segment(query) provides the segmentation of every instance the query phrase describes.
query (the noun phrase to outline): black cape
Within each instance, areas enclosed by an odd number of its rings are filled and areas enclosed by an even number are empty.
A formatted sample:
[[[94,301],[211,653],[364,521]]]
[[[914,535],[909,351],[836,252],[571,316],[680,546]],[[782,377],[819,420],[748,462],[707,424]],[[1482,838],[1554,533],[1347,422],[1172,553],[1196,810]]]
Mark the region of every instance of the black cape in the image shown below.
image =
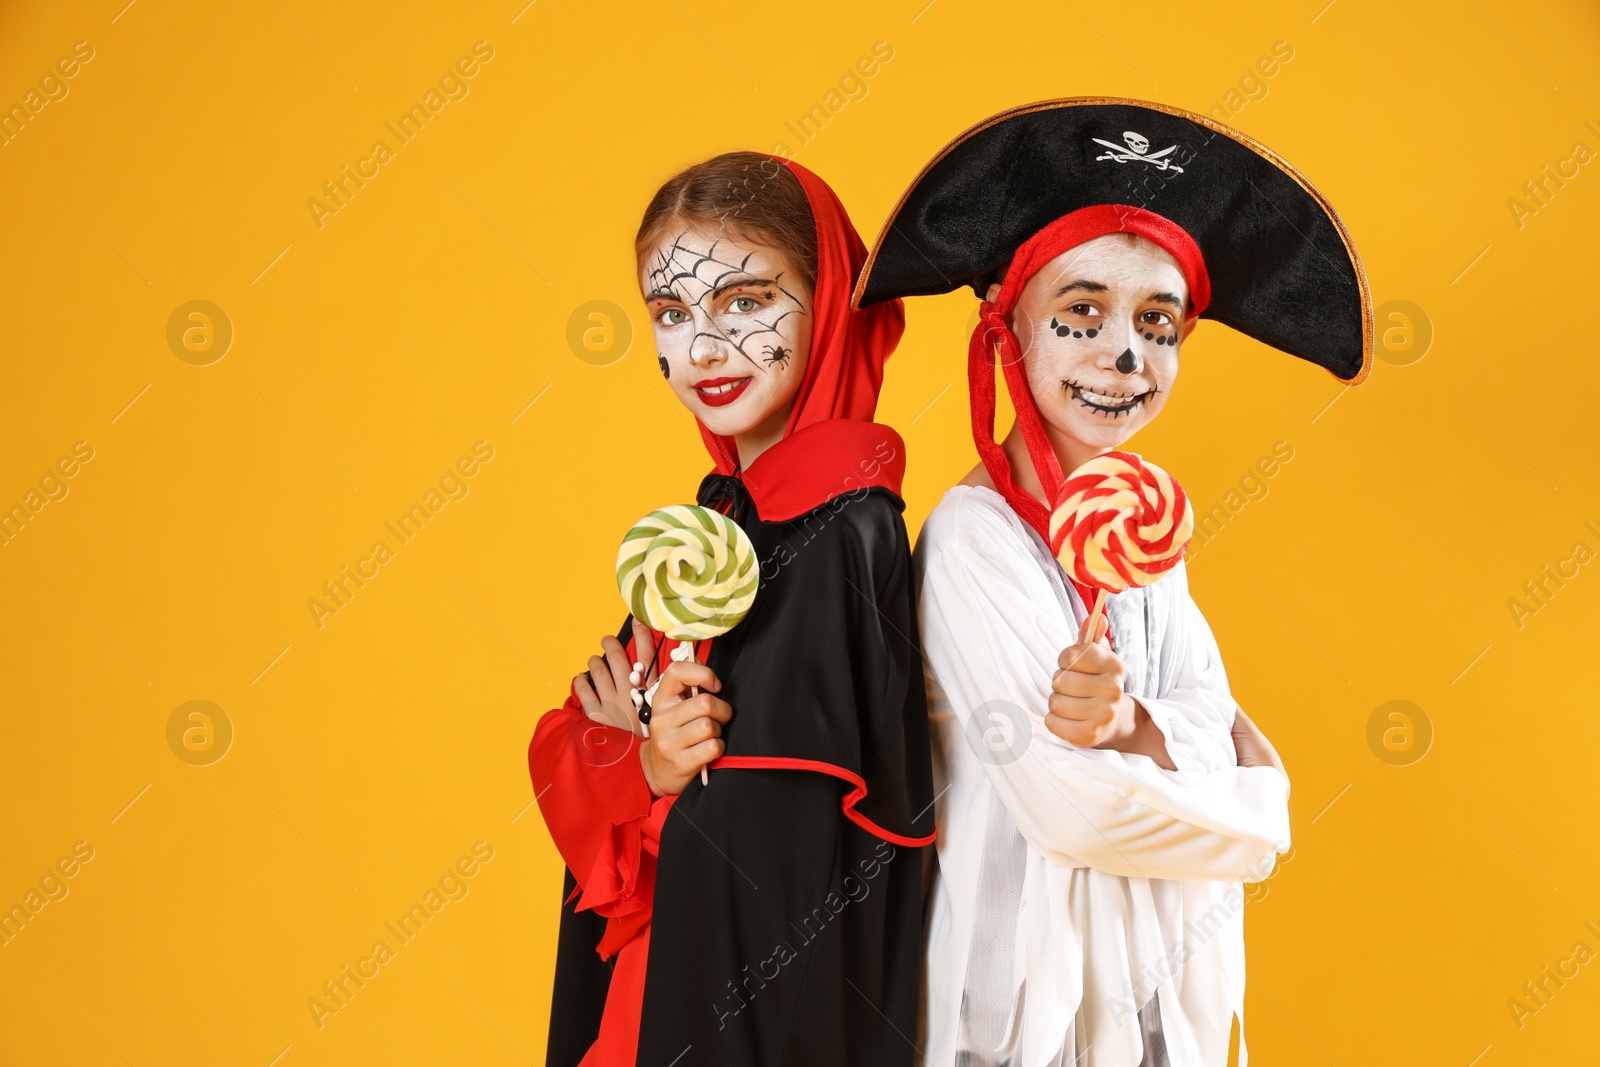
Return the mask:
[[[713,473],[700,485],[699,504],[725,507],[751,538],[762,566],[760,591],[746,620],[712,643],[708,659],[735,714],[725,729],[726,756],[812,760],[859,778],[867,793],[853,805],[861,820],[847,817],[842,803],[858,787],[834,771],[734,767],[712,770],[708,788],[695,779],[674,804],[662,830],[637,1064],[643,1067],[915,1064],[923,945],[923,855],[933,832],[933,796],[927,720],[908,541],[899,496],[877,487],[840,495],[790,522],[762,522],[742,481]],[[610,968],[594,952],[606,922],[563,905],[547,1062],[553,1067],[573,1067],[596,1039]],[[563,894],[575,888],[569,871]]]

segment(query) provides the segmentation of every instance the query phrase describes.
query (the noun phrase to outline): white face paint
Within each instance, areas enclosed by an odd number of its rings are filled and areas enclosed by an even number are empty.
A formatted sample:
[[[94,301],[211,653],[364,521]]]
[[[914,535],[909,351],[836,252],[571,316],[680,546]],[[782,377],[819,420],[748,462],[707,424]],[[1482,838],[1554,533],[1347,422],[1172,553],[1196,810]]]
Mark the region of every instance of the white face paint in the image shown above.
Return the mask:
[[[1130,235],[1109,234],[1084,243],[1053,259],[1028,281],[1009,319],[1021,347],[1029,386],[1043,421],[1054,435],[1091,454],[1119,446],[1160,412],[1178,371],[1178,344],[1198,320],[1184,320],[1188,286],[1174,258],[1150,241]]]
[[[680,401],[714,433],[738,438],[752,436],[764,447],[780,438],[809,356],[812,295],[787,253],[714,226],[671,226],[644,258],[640,281],[654,331],[661,368]]]

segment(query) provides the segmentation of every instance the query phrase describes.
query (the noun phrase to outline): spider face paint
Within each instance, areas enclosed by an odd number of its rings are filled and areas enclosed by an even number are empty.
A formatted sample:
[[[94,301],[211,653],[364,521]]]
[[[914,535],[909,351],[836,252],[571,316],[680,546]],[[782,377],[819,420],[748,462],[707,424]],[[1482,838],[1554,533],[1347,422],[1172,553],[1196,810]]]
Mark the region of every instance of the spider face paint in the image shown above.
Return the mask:
[[[679,400],[714,433],[736,437],[777,425],[780,434],[804,373],[810,338],[812,297],[787,253],[710,225],[668,230],[646,256],[641,274],[642,289],[655,334],[661,367]]]
[[[1123,233],[1093,239],[1060,255],[1029,279],[1010,318],[1022,350],[1028,381],[1041,417],[1055,435],[1096,451],[1117,447],[1158,413],[1177,375],[1177,346],[1187,327],[1183,315],[1188,291],[1182,272],[1170,255],[1148,240]]]

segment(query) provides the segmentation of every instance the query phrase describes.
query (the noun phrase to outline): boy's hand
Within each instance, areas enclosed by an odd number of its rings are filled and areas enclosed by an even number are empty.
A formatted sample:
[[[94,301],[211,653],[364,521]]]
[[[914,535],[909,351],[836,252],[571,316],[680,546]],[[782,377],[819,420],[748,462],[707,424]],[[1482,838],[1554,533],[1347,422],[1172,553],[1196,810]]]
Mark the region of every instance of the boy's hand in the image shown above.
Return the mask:
[[[1112,650],[1096,643],[1078,643],[1065,648],[1058,659],[1060,669],[1055,672],[1048,704],[1047,727],[1054,735],[1080,748],[1111,747],[1134,734],[1141,709],[1133,698],[1123,691],[1125,671],[1122,661]]]
[[[650,738],[641,745],[640,758],[646,780],[655,796],[679,795],[703,767],[720,757],[725,747],[721,737],[722,725],[731,719],[731,706],[713,694],[720,690],[720,681],[708,666],[692,661],[674,662],[663,674],[652,707]],[[704,690],[697,695],[687,697],[686,692],[692,686]]]
[[[1142,704],[1124,692],[1125,668],[1121,660],[1104,642],[1109,620],[1097,611],[1084,621],[1077,643],[1063,650],[1058,661],[1061,668],[1054,674],[1045,725],[1055,735],[1079,748],[1095,747],[1148,756],[1163,770],[1176,770],[1176,766],[1166,748],[1166,738]]]
[[[1281,759],[1272,744],[1241,708],[1237,708],[1232,727],[1232,736],[1236,751],[1238,765],[1242,767],[1271,766],[1288,777]]]

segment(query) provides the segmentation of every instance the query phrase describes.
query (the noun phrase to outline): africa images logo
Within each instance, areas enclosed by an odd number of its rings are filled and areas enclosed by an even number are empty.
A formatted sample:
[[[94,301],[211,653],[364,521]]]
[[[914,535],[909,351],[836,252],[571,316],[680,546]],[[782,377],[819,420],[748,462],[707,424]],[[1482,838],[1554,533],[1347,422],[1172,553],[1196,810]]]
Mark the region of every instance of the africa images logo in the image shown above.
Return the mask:
[[[1127,147],[1096,137],[1091,140],[1109,150],[1095,157],[1095,161],[1113,161],[1118,163],[1137,162],[1148,164],[1160,170],[1182,173],[1184,168],[1166,158],[1178,148],[1176,144],[1152,153],[1149,139],[1137,132],[1127,131],[1122,135]]]

